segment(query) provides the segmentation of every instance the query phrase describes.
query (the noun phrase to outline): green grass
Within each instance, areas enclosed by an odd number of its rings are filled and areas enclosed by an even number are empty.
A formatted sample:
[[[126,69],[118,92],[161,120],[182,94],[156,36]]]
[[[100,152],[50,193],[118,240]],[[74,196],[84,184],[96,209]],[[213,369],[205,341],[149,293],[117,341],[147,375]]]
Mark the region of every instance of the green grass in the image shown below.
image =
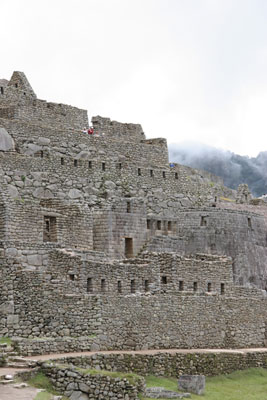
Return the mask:
[[[35,398],[33,399],[36,400],[51,400],[53,398],[53,394],[50,393],[45,391],[46,392],[39,392]]]
[[[204,400],[267,400],[267,370],[260,368],[253,368],[243,371],[238,371],[228,375],[224,375],[215,377],[206,378],[206,390],[204,396],[191,395],[191,398],[197,400],[203,399]],[[168,390],[178,391],[177,386],[177,379],[173,378],[161,378],[150,376],[146,378],[148,388],[149,387],[154,386],[161,386]],[[151,400],[153,399],[143,398],[143,400]],[[163,400],[162,398],[157,400]]]
[[[5,343],[9,345],[11,345],[12,344],[12,340],[10,338],[6,337],[0,337],[0,344],[4,344]]]
[[[45,389],[47,393],[58,395],[58,392],[55,391],[50,381],[43,373],[40,372],[37,374],[27,382],[30,386],[41,389]]]

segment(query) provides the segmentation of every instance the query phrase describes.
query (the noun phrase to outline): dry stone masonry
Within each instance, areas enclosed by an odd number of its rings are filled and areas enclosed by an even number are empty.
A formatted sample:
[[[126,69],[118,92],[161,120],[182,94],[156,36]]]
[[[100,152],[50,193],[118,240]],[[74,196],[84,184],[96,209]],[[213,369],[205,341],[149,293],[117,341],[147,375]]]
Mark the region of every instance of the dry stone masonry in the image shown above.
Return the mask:
[[[267,202],[253,200],[246,185],[241,185],[237,192],[225,187],[221,179],[209,173],[169,162],[166,139],[146,139],[141,125],[121,123],[97,116],[92,118],[94,135],[83,132],[89,125],[86,111],[71,106],[43,101],[37,98],[24,73],[15,71],[10,80],[0,79],[0,335],[13,337],[22,354],[31,354],[85,350],[116,349],[132,350],[158,348],[221,348],[262,347],[266,346],[267,298]]]

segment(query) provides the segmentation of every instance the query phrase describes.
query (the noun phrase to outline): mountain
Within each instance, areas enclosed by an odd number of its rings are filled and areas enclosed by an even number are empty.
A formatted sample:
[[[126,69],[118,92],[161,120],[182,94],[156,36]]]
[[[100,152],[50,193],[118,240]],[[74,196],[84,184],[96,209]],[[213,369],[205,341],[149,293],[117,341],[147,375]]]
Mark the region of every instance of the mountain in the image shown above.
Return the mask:
[[[240,183],[247,183],[253,195],[257,197],[267,193],[267,151],[260,152],[257,157],[240,156],[240,155],[227,151],[198,143],[184,143],[180,144],[171,144],[169,147],[170,160],[177,163],[199,169],[203,169],[223,178],[225,185],[236,190]]]

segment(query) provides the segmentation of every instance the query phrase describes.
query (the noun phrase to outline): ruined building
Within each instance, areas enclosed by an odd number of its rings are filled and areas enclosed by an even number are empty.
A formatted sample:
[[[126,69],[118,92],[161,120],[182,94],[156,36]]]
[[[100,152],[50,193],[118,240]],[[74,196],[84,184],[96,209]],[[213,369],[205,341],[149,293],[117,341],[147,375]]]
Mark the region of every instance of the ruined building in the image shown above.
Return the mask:
[[[27,353],[91,349],[115,349],[241,347],[265,346],[266,337],[267,307],[266,289],[267,285],[267,206],[262,202],[251,198],[248,188],[242,185],[237,192],[223,186],[221,179],[205,172],[169,163],[166,139],[146,139],[141,125],[120,123],[97,116],[92,119],[95,134],[89,135],[82,131],[88,124],[87,111],[70,106],[38,100],[23,72],[14,72],[10,80],[0,79],[0,259],[0,335],[18,337],[19,346]]]

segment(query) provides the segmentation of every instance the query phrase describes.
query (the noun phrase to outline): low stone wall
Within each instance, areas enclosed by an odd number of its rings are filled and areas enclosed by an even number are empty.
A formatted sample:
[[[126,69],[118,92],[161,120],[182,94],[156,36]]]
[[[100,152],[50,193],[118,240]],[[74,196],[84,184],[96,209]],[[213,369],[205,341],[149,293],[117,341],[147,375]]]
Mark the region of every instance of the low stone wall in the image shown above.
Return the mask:
[[[102,354],[98,353],[90,356],[74,357],[69,357],[60,359],[66,363],[70,363],[78,367],[114,371],[120,371],[125,373],[132,372],[144,376],[148,375],[169,376],[177,377],[184,374],[213,376],[231,373],[237,370],[243,370],[253,367],[258,367],[267,368],[267,348],[265,352],[258,352],[254,351],[248,352],[216,352],[216,351],[205,353],[196,352],[185,353],[181,352],[169,353],[143,354],[132,354],[128,353],[118,354]]]
[[[94,351],[99,350],[99,340],[95,337],[80,337],[76,338],[64,337],[58,337],[56,338],[37,338],[33,339],[19,338],[12,338],[16,351],[20,354],[26,356],[30,356],[42,354],[60,353],[68,351],[68,352],[87,351]]]
[[[88,371],[65,365],[55,365],[51,363],[44,363],[41,368],[45,375],[49,378],[56,389],[67,396],[74,399],[78,398],[79,394],[82,395],[87,394],[90,398],[110,400],[118,399],[137,400],[139,399],[138,394],[144,392],[145,386],[145,382],[144,378],[131,374],[116,374],[106,371]]]

